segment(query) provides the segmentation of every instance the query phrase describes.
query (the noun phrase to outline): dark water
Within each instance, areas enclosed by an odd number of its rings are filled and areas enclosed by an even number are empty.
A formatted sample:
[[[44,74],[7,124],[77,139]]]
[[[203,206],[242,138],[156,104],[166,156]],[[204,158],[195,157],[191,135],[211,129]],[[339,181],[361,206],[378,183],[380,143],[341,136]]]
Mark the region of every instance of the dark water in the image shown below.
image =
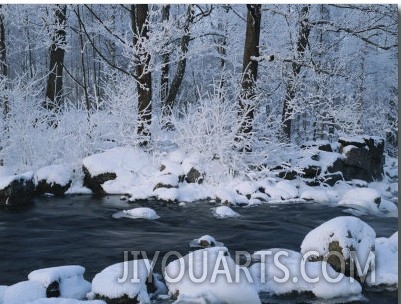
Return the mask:
[[[205,234],[212,235],[232,251],[243,250],[251,253],[257,250],[279,247],[299,251],[300,245],[305,235],[312,229],[332,218],[346,215],[341,207],[332,207],[315,204],[306,204],[274,206],[264,205],[251,208],[242,208],[237,210],[242,216],[238,218],[221,220],[215,219],[209,210],[216,205],[205,202],[187,204],[184,208],[174,204],[155,202],[129,204],[114,196],[97,199],[88,196],[72,196],[64,198],[36,198],[32,207],[17,211],[0,210],[0,285],[9,285],[27,279],[27,275],[35,269],[72,264],[83,265],[86,269],[85,278],[90,281],[96,274],[109,265],[123,261],[125,251],[146,251],[151,259],[155,251],[161,251],[161,255],[172,250],[185,254],[189,251],[188,242]],[[119,210],[147,206],[154,208],[161,218],[155,221],[112,218],[112,214]],[[360,217],[375,229],[377,236],[389,236],[397,230],[397,219],[368,216]],[[364,292],[370,303],[397,303],[397,292]],[[273,299],[266,298],[265,303],[295,303],[303,300],[283,298]]]

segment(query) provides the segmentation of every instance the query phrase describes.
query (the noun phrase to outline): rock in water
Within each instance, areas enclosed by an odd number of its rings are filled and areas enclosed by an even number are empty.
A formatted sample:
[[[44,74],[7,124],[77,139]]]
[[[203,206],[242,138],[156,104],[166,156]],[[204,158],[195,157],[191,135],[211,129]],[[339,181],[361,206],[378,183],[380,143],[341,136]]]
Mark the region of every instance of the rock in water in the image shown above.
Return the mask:
[[[325,260],[338,272],[343,271],[347,276],[352,275],[351,268],[356,269],[352,263],[352,254],[354,253],[360,265],[364,266],[369,259],[371,253],[375,248],[375,243],[376,233],[370,226],[358,218],[350,216],[337,217],[322,224],[308,233],[301,244],[301,252],[303,255],[312,251],[317,251],[320,256],[310,257],[310,261],[320,261]],[[345,266],[344,270],[341,266]],[[356,274],[354,277],[357,278]]]
[[[116,173],[112,172],[103,173],[96,175],[92,176],[88,169],[84,166],[83,167],[84,178],[83,181],[83,185],[88,188],[92,190],[93,194],[101,196],[106,194],[106,193],[102,187],[102,184],[106,182],[107,181],[116,179],[117,177]]]
[[[40,169],[35,173],[34,178],[36,188],[36,192],[40,195],[45,193],[49,193],[58,196],[62,196],[67,191],[70,186],[72,182],[72,178],[73,170],[65,165],[50,165],[52,166],[47,166]]]
[[[32,199],[34,195],[34,189],[33,176],[32,172],[28,172],[23,174],[18,175],[4,176],[0,178],[0,206],[22,206],[28,204]]]

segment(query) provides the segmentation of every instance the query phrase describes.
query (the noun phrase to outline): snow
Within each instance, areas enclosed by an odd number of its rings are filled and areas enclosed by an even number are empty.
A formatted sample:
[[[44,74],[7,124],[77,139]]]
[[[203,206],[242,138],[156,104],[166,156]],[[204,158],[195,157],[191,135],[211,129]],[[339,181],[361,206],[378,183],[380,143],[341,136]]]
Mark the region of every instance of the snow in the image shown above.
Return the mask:
[[[338,138],[339,142],[341,139],[341,141],[350,142],[350,143],[352,142],[362,144],[366,144],[364,139],[361,137],[342,136]]]
[[[236,217],[240,216],[240,215],[229,207],[227,206],[218,206],[220,207],[212,208],[211,207],[212,213],[216,218],[221,219]]]
[[[52,282],[59,282],[60,295],[61,297],[77,299],[82,299],[85,297],[86,293],[90,291],[91,285],[88,281],[84,280],[83,275],[85,271],[84,267],[77,265],[69,265],[65,266],[46,268],[33,271],[27,276],[30,281],[40,282],[46,289]]]
[[[5,295],[6,290],[8,287],[9,286],[1,285],[0,286],[0,303],[3,303],[4,293]]]
[[[108,194],[119,194],[132,193],[132,186],[148,183],[151,178],[157,171],[153,163],[152,156],[149,154],[139,149],[123,147],[118,147],[106,151],[102,153],[92,155],[83,159],[83,164],[88,170],[92,177],[104,173],[115,173],[117,176],[115,180],[110,180],[104,183],[102,187]]]
[[[157,184],[168,185],[173,187],[177,187],[178,185],[178,176],[170,174],[165,174],[167,175],[161,175],[156,177],[154,181],[154,185],[156,186]]]
[[[154,220],[160,218],[154,210],[150,208],[146,207],[140,207],[131,209],[128,210],[124,210],[120,212],[113,214],[113,218],[119,219],[120,218],[124,218],[139,219],[139,218],[143,219]]]
[[[179,192],[177,188],[158,188],[153,191],[153,194],[159,199],[165,201],[172,202],[177,200],[179,195]]]
[[[14,180],[18,180],[22,179],[27,181],[32,180],[33,176],[33,172],[29,171],[21,174],[12,175],[8,175],[0,176],[0,189],[3,189],[10,185]]]
[[[337,241],[342,249],[342,254],[345,259],[349,259],[351,250],[355,251],[355,252],[359,262],[364,265],[373,247],[376,235],[375,231],[367,224],[358,218],[351,216],[341,216],[330,220],[322,224],[308,233],[305,237],[301,245],[301,253],[304,254],[311,251],[317,251],[321,257],[329,253],[329,244],[334,241]]]
[[[334,200],[336,195],[334,191],[330,191],[324,188],[320,188],[314,187],[315,188],[309,187],[311,188],[306,190],[301,193],[300,198],[304,200],[318,203],[327,204],[333,203],[333,199],[334,197]]]
[[[370,188],[353,188],[345,193],[341,199],[338,203],[340,205],[352,206],[361,207],[373,212],[377,212],[381,198],[380,194],[377,190]]]
[[[34,177],[35,185],[37,185],[39,181],[44,180],[49,184],[53,184],[54,183],[58,184],[62,186],[66,186],[72,179],[73,175],[73,169],[65,165],[51,165],[49,166],[43,167],[36,171]]]
[[[277,295],[287,294],[293,292],[312,292],[316,297],[324,299],[340,298],[351,298],[354,300],[361,297],[362,288],[358,282],[350,282],[349,278],[344,276],[337,282],[329,282],[326,278],[323,272],[325,270],[330,278],[336,278],[339,276],[330,265],[323,261],[315,262],[304,261],[304,266],[305,274],[301,273],[302,261],[302,254],[288,249],[273,248],[256,252],[252,255],[253,261],[261,261],[250,266],[250,272],[255,283],[256,289],[260,292],[266,292]],[[288,270],[287,279],[283,269],[284,266]],[[279,263],[274,263],[275,256],[278,259]],[[314,283],[314,278],[320,278]],[[283,282],[278,281],[283,278]]]
[[[249,200],[244,196],[237,193],[234,189],[226,187],[222,186],[224,187],[215,187],[214,190],[214,196],[218,201],[219,199],[222,203],[243,204],[248,204]]]
[[[289,194],[290,198],[294,198],[298,197],[298,190],[294,183],[289,181],[283,180],[284,181],[280,181],[275,185],[276,187],[277,188],[282,190]]]
[[[199,238],[192,240],[189,245],[191,248],[206,247],[214,247],[216,246],[220,247],[225,245],[221,242],[216,241],[215,238],[209,235],[204,235]]]
[[[398,289],[398,231],[388,238],[383,237],[375,239],[375,252],[376,256],[375,263],[375,276],[371,273],[367,276],[366,281],[369,286],[383,286],[387,287],[391,289]]]
[[[3,301],[3,304],[20,304],[35,300],[37,299],[46,298],[46,289],[40,282],[30,281],[23,281],[10,286],[5,290]]]
[[[44,299],[41,299],[35,300],[24,304],[105,304],[107,303],[101,300],[92,300],[84,301],[66,298],[48,298]]]
[[[204,249],[197,250],[175,260],[168,264],[165,270],[164,277],[171,296],[178,294],[178,304],[182,299],[183,303],[261,303],[257,293],[253,286],[248,280],[245,270],[235,264],[234,260],[229,256],[228,249],[224,247],[213,247]]]
[[[114,264],[102,270],[100,273],[96,274],[92,282],[92,292],[98,295],[113,299],[122,297],[125,295],[132,299],[138,297],[139,303],[146,303],[150,301],[146,286],[145,284],[149,274],[151,263],[149,260],[136,260],[132,261],[127,261]],[[122,282],[118,282],[120,278]],[[125,276],[126,274],[126,279],[124,280]]]

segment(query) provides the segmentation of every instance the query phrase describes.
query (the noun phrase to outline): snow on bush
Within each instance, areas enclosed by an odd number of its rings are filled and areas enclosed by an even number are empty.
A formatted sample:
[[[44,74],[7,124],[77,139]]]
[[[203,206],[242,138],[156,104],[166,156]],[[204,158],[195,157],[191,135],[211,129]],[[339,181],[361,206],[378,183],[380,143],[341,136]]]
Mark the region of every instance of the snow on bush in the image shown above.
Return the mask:
[[[329,254],[330,248],[337,243],[345,260],[349,258],[351,251],[355,251],[358,260],[361,265],[365,265],[370,253],[374,248],[374,244],[376,235],[375,231],[367,224],[358,218],[351,216],[341,216],[330,220],[322,224],[311,231],[306,235],[301,245],[301,253],[304,254],[311,251],[317,251],[319,255],[323,257]]]
[[[245,272],[246,271],[240,268],[229,255],[227,248],[223,247],[213,247],[194,251],[168,264],[164,273],[164,277],[169,290],[169,294],[174,297],[178,295],[178,300],[189,301],[189,303],[201,303],[210,301],[214,303],[261,303],[256,290],[249,282]]]
[[[124,210],[120,212],[113,214],[112,216],[117,219],[119,218],[144,219],[154,220],[160,218],[154,210],[150,208],[146,207],[137,207],[139,208],[135,208],[128,210]]]
[[[112,299],[120,298],[126,296],[129,298],[133,299],[137,297],[138,303],[146,303],[150,302],[149,296],[147,292],[146,281],[150,273],[151,261],[147,260],[136,260],[132,261],[128,261],[114,264],[102,270],[100,273],[96,274],[92,282],[92,292],[100,296]]]
[[[212,208],[211,207],[212,213],[216,218],[220,219],[231,218],[240,216],[240,215],[229,207],[227,206],[218,206],[220,207]]]
[[[58,282],[61,297],[77,299],[81,299],[85,298],[86,294],[91,290],[91,286],[90,282],[86,281],[83,276],[85,269],[84,267],[76,265],[69,265],[65,266],[61,266],[41,269],[33,271],[27,276],[30,281],[40,282],[46,289],[52,282]]]

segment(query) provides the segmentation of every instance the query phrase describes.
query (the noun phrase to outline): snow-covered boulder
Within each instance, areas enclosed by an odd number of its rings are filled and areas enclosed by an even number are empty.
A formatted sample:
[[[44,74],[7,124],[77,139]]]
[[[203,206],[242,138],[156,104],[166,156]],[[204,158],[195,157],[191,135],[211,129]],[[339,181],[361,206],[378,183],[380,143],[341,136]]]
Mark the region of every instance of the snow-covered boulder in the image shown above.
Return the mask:
[[[137,208],[130,209],[128,210],[124,210],[120,212],[118,212],[112,215],[115,219],[122,218],[141,219],[145,219],[154,220],[159,218],[159,217],[156,212],[152,209],[147,207],[139,207]]]
[[[46,289],[40,282],[30,281],[23,281],[10,286],[5,290],[2,304],[20,304],[29,302],[37,299],[46,298]]]
[[[199,170],[194,167],[190,167],[192,168],[186,173],[185,177],[185,181],[188,183],[195,183],[202,184],[205,176],[205,173],[201,173]]]
[[[212,208],[211,209],[212,213],[216,218],[220,219],[236,217],[240,216],[240,215],[229,207],[227,206],[218,206],[220,207]]]
[[[392,235],[392,236],[388,238],[383,237],[375,239],[375,274],[371,273],[367,276],[366,281],[369,286],[381,287],[386,289],[393,290],[398,289],[398,231]]]
[[[215,238],[209,235],[204,235],[199,238],[192,240],[189,244],[190,247],[193,248],[205,248],[219,246],[219,247],[224,246],[224,244],[215,240]]]
[[[83,159],[84,185],[92,190],[96,194],[102,195],[106,193],[109,194],[120,194],[131,193],[134,186],[149,183],[149,181],[156,172],[151,155],[139,149],[122,147],[118,147],[106,151],[102,153],[94,154]]]
[[[173,188],[178,188],[178,184],[179,180],[178,176],[170,174],[164,174],[166,175],[161,175],[156,177],[154,182],[155,186],[153,187],[153,191],[160,188],[168,188],[166,189]]]
[[[37,194],[41,194],[48,193],[58,196],[63,195],[68,189],[72,183],[73,171],[71,168],[65,165],[51,165],[38,169],[34,176],[34,180]]]
[[[63,266],[40,269],[33,271],[28,275],[28,280],[41,283],[46,290],[47,297],[58,297],[78,299],[84,299],[87,293],[91,290],[91,286],[90,282],[86,281],[83,276],[85,271],[84,267],[77,265],[66,265],[68,266]]]
[[[151,260],[144,260],[139,260],[127,261],[114,264],[102,270],[100,273],[96,274],[92,282],[92,293],[94,293],[96,298],[104,300],[111,303],[113,300],[117,303],[150,303],[150,298],[147,289],[146,283],[150,274],[151,264]]]
[[[371,253],[375,248],[375,241],[376,233],[370,226],[358,218],[351,216],[341,216],[330,220],[322,224],[308,233],[305,237],[301,245],[301,253],[304,255],[309,252],[316,251],[318,256],[310,256],[309,261],[319,261],[326,260],[338,272],[342,271],[348,275],[352,274],[350,270],[354,265],[352,253],[354,253],[360,265],[365,265],[369,258]]]
[[[27,172],[25,173],[16,175],[12,175],[0,176],[0,206],[19,206],[24,205],[30,202],[34,195],[33,172]]]
[[[197,250],[169,263],[165,270],[164,277],[169,291],[169,295],[185,303],[247,303],[251,304],[260,302],[257,292],[250,281],[251,279],[249,272],[236,264],[229,254],[227,248],[223,247],[213,247],[204,249]]]
[[[347,191],[342,197],[338,203],[340,205],[345,205],[349,206],[358,207],[365,209],[368,211],[377,212],[379,208],[381,202],[381,198],[380,194],[377,190],[370,188],[354,188]]]
[[[301,253],[286,249],[275,248],[256,252],[252,256],[253,261],[259,261],[250,267],[250,272],[254,281],[255,286],[259,292],[266,292],[270,294],[279,295],[291,294],[295,292],[300,293],[311,292],[317,297],[323,299],[341,298],[345,300],[356,299],[360,298],[362,289],[360,284],[355,280],[351,283],[349,278],[344,276],[340,277],[329,264],[323,261],[315,262],[303,261]],[[337,283],[330,280],[332,279],[338,279]],[[287,272],[283,272],[284,267]]]
[[[345,137],[339,139],[340,147],[343,156],[342,160],[343,164],[342,172],[346,180],[357,179],[361,179],[366,181],[381,180],[384,174],[384,139],[372,136],[362,136],[364,137],[344,138]]]

